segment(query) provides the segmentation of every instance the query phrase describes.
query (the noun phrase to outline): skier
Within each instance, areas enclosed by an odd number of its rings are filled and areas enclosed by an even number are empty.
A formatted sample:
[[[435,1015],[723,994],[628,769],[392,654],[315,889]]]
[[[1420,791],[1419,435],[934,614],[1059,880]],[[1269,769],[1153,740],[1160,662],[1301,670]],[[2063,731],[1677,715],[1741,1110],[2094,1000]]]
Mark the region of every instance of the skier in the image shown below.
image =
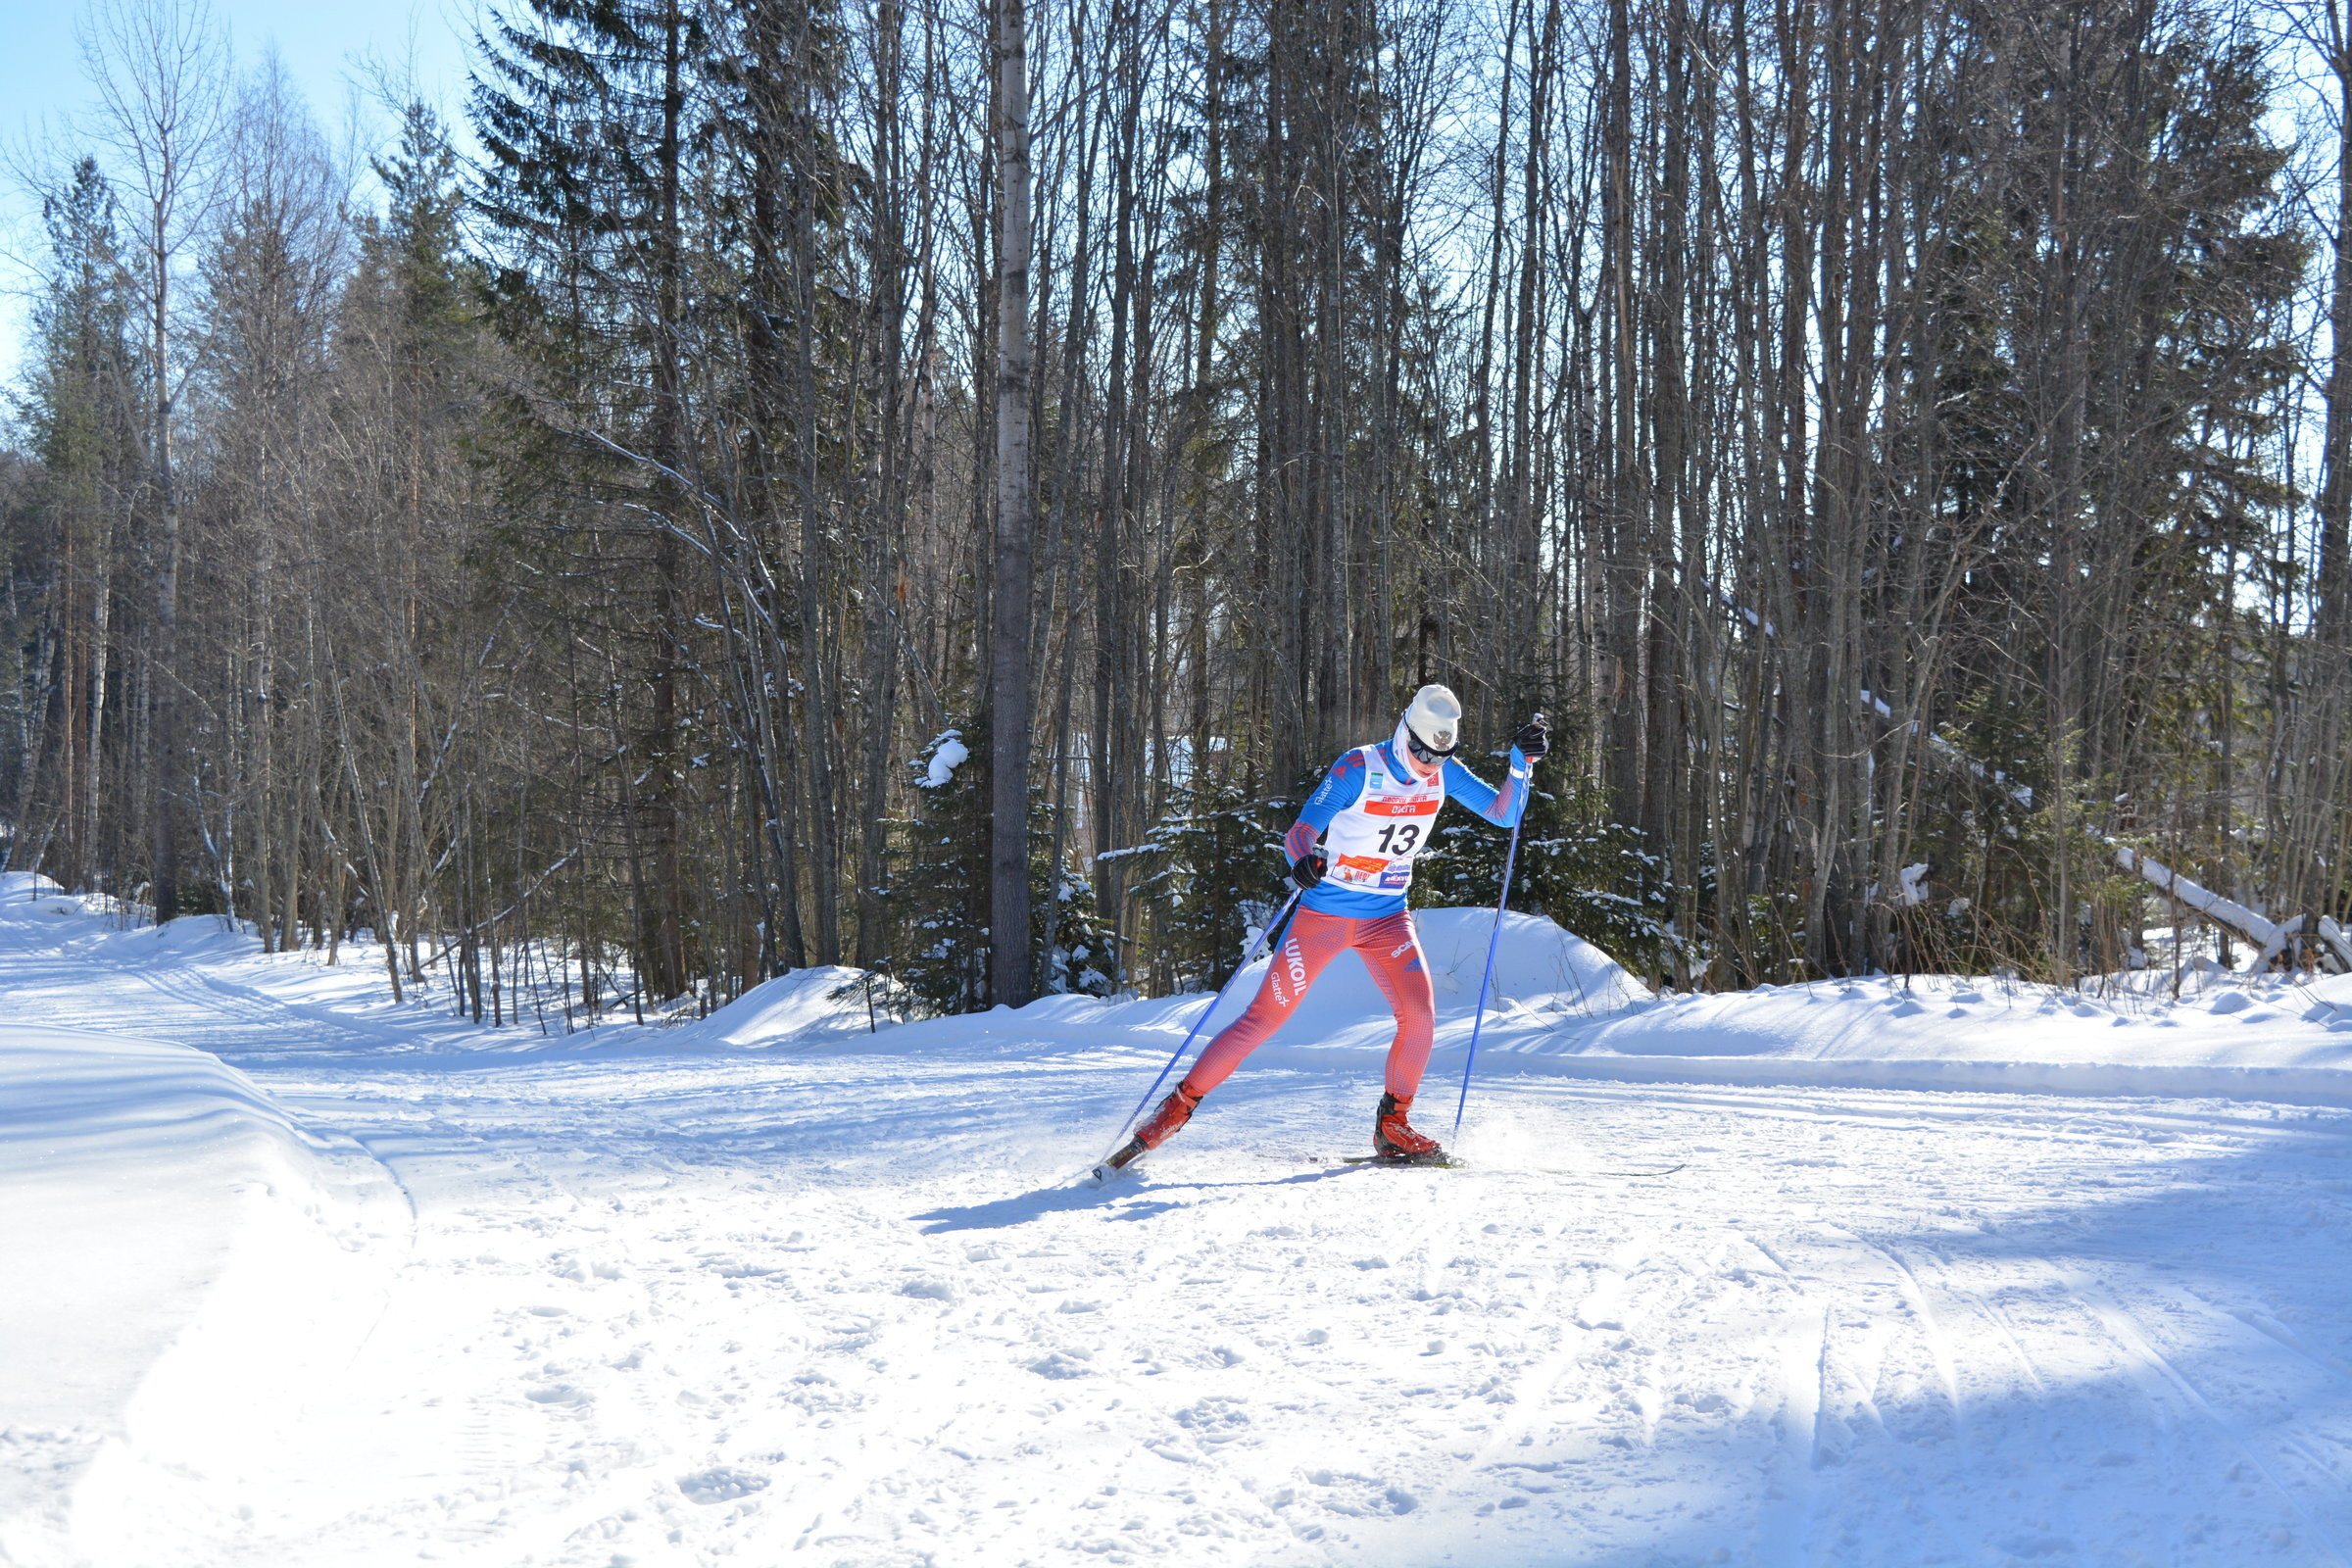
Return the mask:
[[[1350,749],[1335,762],[1285,838],[1291,877],[1303,892],[1288,932],[1248,1010],[1206,1045],[1196,1065],[1106,1164],[1116,1170],[1162,1143],[1186,1123],[1200,1102],[1291,1015],[1323,968],[1346,948],[1357,951],[1397,1021],[1373,1134],[1375,1156],[1385,1163],[1446,1164],[1440,1143],[1409,1126],[1408,1114],[1433,1045],[1433,988],[1406,904],[1413,866],[1445,799],[1451,797],[1502,828],[1515,827],[1525,809],[1534,763],[1547,752],[1548,731],[1541,713],[1515,734],[1506,781],[1498,793],[1455,760],[1462,710],[1453,692],[1440,684],[1417,691],[1390,741]]]

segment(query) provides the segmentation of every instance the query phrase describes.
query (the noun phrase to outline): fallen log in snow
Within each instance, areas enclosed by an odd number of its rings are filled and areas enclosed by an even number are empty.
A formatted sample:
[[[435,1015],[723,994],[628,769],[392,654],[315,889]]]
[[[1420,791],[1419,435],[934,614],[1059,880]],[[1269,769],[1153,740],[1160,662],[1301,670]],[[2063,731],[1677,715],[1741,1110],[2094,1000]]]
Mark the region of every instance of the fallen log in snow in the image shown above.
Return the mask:
[[[2261,969],[2283,953],[2299,937],[2307,937],[2306,944],[2328,972],[2352,973],[2352,942],[2335,920],[2323,914],[2315,919],[2300,914],[2278,923],[2240,904],[2214,893],[2136,850],[2111,841],[2121,869],[2137,875],[2176,901],[2227,928],[2260,951],[2253,967]]]
[[[2094,826],[2089,830],[2114,849],[2120,868],[2139,876],[2170,897],[2221,925],[2260,951],[2251,967],[2264,969],[2299,938],[2324,971],[2352,974],[2352,937],[2332,917],[2296,915],[2278,923],[2241,904],[2215,894],[2150,858],[2113,839]],[[1966,756],[1946,738],[1928,731],[1925,738],[1931,752],[1946,762],[1966,769],[1980,780],[2003,788],[2015,803],[2030,811],[2038,805],[2033,790]],[[1862,706],[1890,720],[1893,716],[1890,705],[1868,689],[1857,694]],[[1912,892],[1912,877],[1906,869],[1903,891]],[[1916,718],[1909,723],[1913,734],[1922,732]]]

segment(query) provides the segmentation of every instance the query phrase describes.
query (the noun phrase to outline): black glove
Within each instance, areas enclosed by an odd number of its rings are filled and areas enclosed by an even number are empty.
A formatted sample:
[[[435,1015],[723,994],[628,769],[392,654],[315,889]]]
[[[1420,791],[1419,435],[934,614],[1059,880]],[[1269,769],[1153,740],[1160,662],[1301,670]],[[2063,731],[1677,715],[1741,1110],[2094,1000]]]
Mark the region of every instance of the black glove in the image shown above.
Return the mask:
[[[1319,848],[1310,851],[1291,865],[1289,876],[1300,890],[1310,890],[1319,884],[1325,874],[1325,864],[1322,852]]]
[[[1531,763],[1542,759],[1548,751],[1548,726],[1543,714],[1539,712],[1513,736],[1513,743]]]

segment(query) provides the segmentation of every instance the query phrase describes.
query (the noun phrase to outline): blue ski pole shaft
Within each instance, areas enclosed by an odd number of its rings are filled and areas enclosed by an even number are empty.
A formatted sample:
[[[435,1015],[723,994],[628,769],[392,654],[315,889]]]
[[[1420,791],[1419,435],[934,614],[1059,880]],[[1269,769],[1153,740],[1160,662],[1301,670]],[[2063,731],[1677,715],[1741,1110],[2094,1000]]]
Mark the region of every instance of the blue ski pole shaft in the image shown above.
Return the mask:
[[[1115,1152],[1168,1076],[1192,1046],[1193,1042],[1237,980],[1256,959],[1261,951],[1269,951],[1280,936],[1301,896],[1301,891],[1294,891],[1273,919],[1268,924],[1262,937],[1216,994],[1121,1125],[1111,1144],[1111,1152]]]
[[[1483,976],[1473,1029],[1466,1057],[1462,1085],[1451,1136],[1458,1136],[1463,1117],[1480,1034],[1498,946],[1501,921],[1506,908],[1509,889],[1515,865],[1516,852],[1524,819],[1524,807],[1520,821],[1513,824],[1502,883],[1502,890],[1497,906]]]

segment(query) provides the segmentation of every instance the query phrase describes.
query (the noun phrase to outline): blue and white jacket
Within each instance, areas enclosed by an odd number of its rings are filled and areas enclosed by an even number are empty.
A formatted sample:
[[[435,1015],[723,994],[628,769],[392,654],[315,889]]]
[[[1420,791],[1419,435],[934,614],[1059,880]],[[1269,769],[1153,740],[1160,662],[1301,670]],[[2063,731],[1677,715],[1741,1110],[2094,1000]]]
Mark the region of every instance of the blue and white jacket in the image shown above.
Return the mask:
[[[1285,851],[1294,862],[1323,843],[1327,863],[1325,879],[1301,898],[1303,906],[1325,914],[1374,919],[1405,908],[1414,860],[1428,847],[1430,827],[1446,798],[1455,800],[1498,826],[1511,829],[1520,822],[1530,793],[1532,766],[1515,745],[1510,753],[1507,778],[1499,792],[1486,784],[1454,758],[1446,758],[1437,777],[1422,781],[1406,762],[1406,728],[1401,722],[1390,741],[1357,748],[1341,756],[1311,795],[1285,840]]]

